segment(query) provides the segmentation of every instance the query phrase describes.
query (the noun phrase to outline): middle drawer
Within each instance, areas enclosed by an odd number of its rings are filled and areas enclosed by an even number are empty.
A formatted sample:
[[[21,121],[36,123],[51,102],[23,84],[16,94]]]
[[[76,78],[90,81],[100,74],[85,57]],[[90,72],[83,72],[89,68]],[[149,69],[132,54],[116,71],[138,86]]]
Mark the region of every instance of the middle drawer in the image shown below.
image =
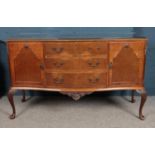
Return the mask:
[[[85,57],[81,59],[77,58],[72,59],[58,58],[60,59],[56,58],[50,58],[44,59],[45,67],[47,69],[49,69],[53,71],[78,71],[76,70],[80,71],[80,70],[82,71],[87,70],[85,71],[91,70],[100,69],[104,71],[105,70],[107,70],[107,65],[108,63],[106,58],[102,57],[98,57],[94,58],[96,57],[90,58]]]

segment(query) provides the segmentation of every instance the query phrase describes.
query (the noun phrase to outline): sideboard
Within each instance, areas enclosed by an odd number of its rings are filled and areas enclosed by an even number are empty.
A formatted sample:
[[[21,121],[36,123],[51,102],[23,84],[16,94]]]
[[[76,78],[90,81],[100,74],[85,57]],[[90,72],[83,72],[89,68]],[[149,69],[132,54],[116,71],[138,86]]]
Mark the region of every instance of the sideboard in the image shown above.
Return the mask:
[[[131,90],[131,101],[134,102],[134,92],[137,91],[141,96],[141,101],[139,109],[139,117],[142,121],[145,117],[142,113],[143,107],[146,100],[147,96],[144,86],[144,75],[146,52],[147,38],[127,38],[125,39],[64,39],[42,40],[9,40],[7,44],[8,44],[9,61],[10,65],[11,85],[8,94],[8,98],[12,108],[13,112],[10,116],[11,119],[14,119],[16,115],[15,105],[13,99],[13,95],[16,90],[22,90],[23,94],[23,98],[22,101],[25,101],[25,90],[38,90],[59,92],[67,95],[71,97],[75,100],[79,100],[82,96],[96,92],[106,91],[123,90]]]

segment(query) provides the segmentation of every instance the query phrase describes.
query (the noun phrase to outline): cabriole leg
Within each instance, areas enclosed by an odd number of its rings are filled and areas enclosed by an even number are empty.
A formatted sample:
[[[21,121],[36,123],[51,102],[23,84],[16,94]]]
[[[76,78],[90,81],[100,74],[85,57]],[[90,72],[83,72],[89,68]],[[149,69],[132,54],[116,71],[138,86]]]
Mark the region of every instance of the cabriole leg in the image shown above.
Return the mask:
[[[146,119],[145,118],[143,114],[143,108],[147,98],[147,94],[145,90],[142,90],[137,92],[140,93],[141,97],[141,101],[139,109],[139,118],[142,120]]]
[[[26,100],[26,94],[25,90],[22,90],[22,100],[20,101],[25,102]]]
[[[134,99],[135,90],[132,90],[131,93],[131,102],[134,103],[135,103],[135,97]]]
[[[8,99],[12,108],[12,114],[10,115],[10,119],[14,119],[16,116],[16,111],[14,103],[13,96],[14,91],[11,89],[10,89],[8,93]]]

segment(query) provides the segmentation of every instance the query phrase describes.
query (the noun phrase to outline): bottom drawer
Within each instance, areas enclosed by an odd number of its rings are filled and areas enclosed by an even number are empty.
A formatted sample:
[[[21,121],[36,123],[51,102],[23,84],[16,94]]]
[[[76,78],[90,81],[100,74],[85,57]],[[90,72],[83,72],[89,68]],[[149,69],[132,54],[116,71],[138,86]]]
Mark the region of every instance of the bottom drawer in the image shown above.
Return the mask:
[[[103,88],[107,87],[107,73],[100,72],[98,73],[86,73],[78,74],[76,77],[76,88]]]
[[[54,88],[74,88],[75,75],[74,74],[66,73],[46,73],[46,83],[47,87]]]
[[[100,72],[98,73],[46,73],[46,84],[48,88],[81,88],[106,88],[107,86],[107,73]]]

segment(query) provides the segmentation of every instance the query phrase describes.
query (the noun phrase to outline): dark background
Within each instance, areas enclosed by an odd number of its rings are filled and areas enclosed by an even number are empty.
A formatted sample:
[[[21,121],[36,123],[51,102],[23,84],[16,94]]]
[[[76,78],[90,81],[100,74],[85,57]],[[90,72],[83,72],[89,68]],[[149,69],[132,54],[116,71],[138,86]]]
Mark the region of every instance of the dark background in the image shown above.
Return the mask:
[[[35,39],[40,38],[44,39],[63,38],[111,38],[142,37],[146,37],[149,39],[147,53],[146,67],[145,74],[145,87],[148,93],[148,95],[155,95],[155,46],[154,42],[155,38],[155,28],[153,27],[87,27],[35,27],[1,27],[0,30],[0,95],[6,95],[7,92],[10,84],[10,79],[8,62],[7,53],[6,41],[9,39],[17,39],[24,38],[29,39],[33,38]],[[124,95],[128,93],[128,91],[124,92],[121,91],[116,93],[115,92],[111,92],[105,93],[103,94],[114,95]],[[32,96],[34,94],[39,94],[37,93],[32,93],[31,91]],[[46,93],[41,93],[44,94],[48,94]]]

